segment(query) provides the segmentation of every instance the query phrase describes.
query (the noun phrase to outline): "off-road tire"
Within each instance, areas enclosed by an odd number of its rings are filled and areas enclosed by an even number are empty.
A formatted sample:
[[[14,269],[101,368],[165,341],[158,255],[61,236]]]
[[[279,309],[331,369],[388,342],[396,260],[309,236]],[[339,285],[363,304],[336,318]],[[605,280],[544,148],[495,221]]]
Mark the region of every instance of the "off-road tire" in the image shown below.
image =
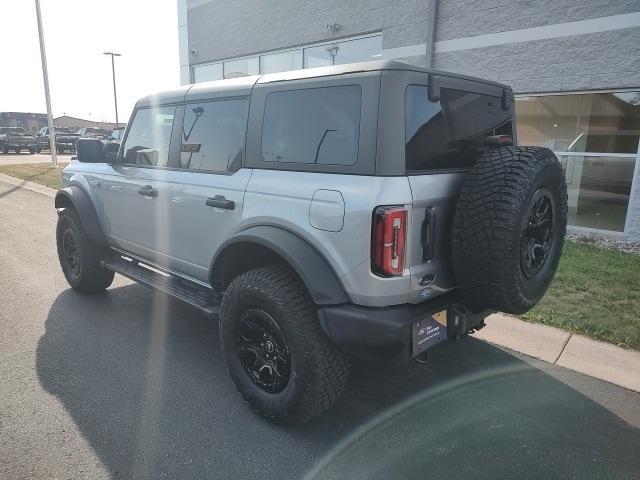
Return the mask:
[[[114,277],[114,272],[101,266],[100,261],[106,257],[108,253],[107,248],[92,241],[85,232],[80,219],[75,209],[70,207],[62,210],[59,215],[56,231],[57,248],[60,264],[67,281],[72,288],[83,293],[95,293],[103,291],[111,285]],[[65,233],[71,232],[77,245],[79,261],[79,268],[75,272],[66,258],[63,245]]]
[[[348,358],[336,347],[322,331],[317,314],[317,308],[300,278],[288,266],[279,265],[260,268],[241,274],[233,280],[226,290],[221,306],[219,336],[224,359],[231,378],[247,403],[260,414],[278,423],[295,424],[302,423],[316,416],[334,404],[342,393],[348,380],[349,370]],[[274,319],[286,340],[291,358],[291,371],[289,379],[283,390],[277,393],[268,393],[256,385],[242,365],[235,339],[236,330],[241,317],[246,309],[263,309]]]
[[[480,157],[465,179],[456,207],[452,230],[452,259],[455,277],[467,303],[477,310],[490,309],[520,315],[533,307],[544,295],[557,268],[565,237],[567,217],[567,194],[564,174],[558,159],[548,148],[505,146],[491,149]],[[552,207],[552,220],[546,222],[553,226],[546,254],[534,274],[524,268],[521,257],[525,243],[523,239],[530,223],[529,211],[541,191],[547,196]]]

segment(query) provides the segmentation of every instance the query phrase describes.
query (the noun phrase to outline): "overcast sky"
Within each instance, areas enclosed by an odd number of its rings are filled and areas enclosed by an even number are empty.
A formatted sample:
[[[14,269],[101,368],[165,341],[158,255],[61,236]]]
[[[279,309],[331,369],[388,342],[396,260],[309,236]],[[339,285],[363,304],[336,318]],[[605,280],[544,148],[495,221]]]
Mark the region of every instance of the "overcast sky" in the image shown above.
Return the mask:
[[[176,0],[40,0],[45,35],[53,114],[59,116],[64,114],[99,121],[115,121],[110,57],[103,55],[103,51],[115,51],[123,55],[116,58],[116,75],[118,95],[119,121],[126,122],[137,98],[152,91],[179,86],[179,68]],[[0,111],[46,112],[40,58],[34,0],[0,0],[1,19],[0,34]]]

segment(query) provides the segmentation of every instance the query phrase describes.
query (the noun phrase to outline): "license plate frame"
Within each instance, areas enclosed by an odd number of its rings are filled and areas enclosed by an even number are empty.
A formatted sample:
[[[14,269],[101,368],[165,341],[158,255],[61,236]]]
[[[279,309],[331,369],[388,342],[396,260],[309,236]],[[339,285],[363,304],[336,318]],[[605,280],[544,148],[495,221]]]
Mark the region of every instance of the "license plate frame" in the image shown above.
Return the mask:
[[[447,308],[433,313],[417,321],[412,324],[412,334],[413,356],[416,356],[430,348],[440,343],[448,338],[448,329],[447,325],[448,315]]]

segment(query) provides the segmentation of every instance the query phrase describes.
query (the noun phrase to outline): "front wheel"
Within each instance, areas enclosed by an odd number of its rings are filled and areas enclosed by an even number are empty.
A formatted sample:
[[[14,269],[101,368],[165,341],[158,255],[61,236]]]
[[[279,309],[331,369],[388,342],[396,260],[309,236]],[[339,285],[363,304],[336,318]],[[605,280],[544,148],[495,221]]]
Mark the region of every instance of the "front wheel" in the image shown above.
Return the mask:
[[[71,287],[76,290],[86,293],[93,293],[102,291],[111,285],[114,277],[114,272],[103,267],[100,262],[108,253],[106,248],[92,241],[85,232],[77,212],[72,208],[65,208],[59,215],[56,232],[58,257],[65,277]]]
[[[317,415],[335,403],[343,391],[348,379],[349,367],[348,359],[326,336],[321,328],[317,314],[317,309],[300,278],[286,265],[261,268],[244,273],[232,281],[225,293],[222,304],[219,333],[224,359],[231,377],[245,400],[258,412],[271,420],[290,423],[301,423]]]
[[[65,148],[61,147],[57,147],[57,153],[60,154],[64,154],[65,150]]]

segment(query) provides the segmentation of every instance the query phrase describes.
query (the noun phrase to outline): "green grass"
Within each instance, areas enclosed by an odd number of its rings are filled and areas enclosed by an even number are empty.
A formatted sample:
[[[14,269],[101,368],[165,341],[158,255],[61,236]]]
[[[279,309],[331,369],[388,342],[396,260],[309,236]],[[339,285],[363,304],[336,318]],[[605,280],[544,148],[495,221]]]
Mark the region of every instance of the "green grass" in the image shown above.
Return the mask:
[[[556,275],[546,295],[536,307],[523,316],[524,320],[550,325],[629,348],[640,349],[640,255],[607,250],[586,244],[566,241],[563,253]]]
[[[57,189],[61,188],[61,176],[62,168],[51,167],[50,163],[38,163],[34,164],[18,164],[0,165],[0,173],[41,184],[53,188]]]

